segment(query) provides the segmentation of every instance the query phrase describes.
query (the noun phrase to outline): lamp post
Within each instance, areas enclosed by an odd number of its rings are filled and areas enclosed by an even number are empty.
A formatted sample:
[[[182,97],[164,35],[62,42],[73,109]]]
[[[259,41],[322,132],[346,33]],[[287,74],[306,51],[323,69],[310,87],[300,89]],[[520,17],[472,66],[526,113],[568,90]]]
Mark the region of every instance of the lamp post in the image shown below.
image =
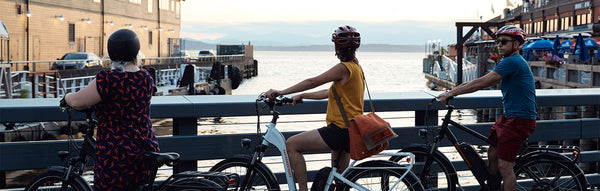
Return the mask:
[[[431,40],[428,40],[427,47],[427,52],[429,55],[430,51],[430,48]]]
[[[30,20],[29,19],[31,16],[31,12],[29,8],[29,0],[26,0],[26,10],[27,8],[26,17],[27,17],[26,22],[26,36],[27,34],[26,41],[26,60],[29,61],[29,28],[29,24]],[[28,61],[24,69],[29,70],[29,63]]]
[[[438,41],[439,51],[440,49],[439,53],[441,56],[442,53],[441,48],[442,50],[441,43],[441,39],[436,40]]]

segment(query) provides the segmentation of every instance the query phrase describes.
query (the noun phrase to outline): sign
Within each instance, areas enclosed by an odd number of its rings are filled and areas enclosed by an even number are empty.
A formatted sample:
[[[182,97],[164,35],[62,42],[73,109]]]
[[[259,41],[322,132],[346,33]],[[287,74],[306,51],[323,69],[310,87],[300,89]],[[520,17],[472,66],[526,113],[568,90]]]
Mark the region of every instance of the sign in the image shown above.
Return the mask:
[[[575,4],[574,7],[575,10],[580,9],[587,8],[591,7],[591,5],[590,1],[585,1],[587,2],[583,2]]]

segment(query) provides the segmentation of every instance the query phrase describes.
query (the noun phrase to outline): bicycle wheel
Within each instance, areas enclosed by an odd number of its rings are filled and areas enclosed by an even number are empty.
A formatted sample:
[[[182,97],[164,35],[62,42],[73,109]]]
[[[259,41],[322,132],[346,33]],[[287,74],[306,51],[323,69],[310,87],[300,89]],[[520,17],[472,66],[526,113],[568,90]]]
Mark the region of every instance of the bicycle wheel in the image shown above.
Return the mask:
[[[403,190],[410,191],[424,191],[423,187],[418,180],[418,179],[412,172],[408,172],[396,186],[392,189],[391,189],[401,177],[405,174],[406,170],[404,169],[390,169],[385,167],[397,167],[401,165],[388,161],[367,161],[356,166],[359,167],[383,167],[385,168],[362,169],[353,169],[344,177],[349,180],[366,188],[371,191]],[[336,190],[346,191],[353,190],[358,190],[353,188],[348,185],[343,183],[338,186]]]
[[[423,145],[417,146],[411,146],[407,148],[401,150],[400,152],[412,152],[415,156],[415,164],[411,170],[416,176],[420,178],[421,183],[426,190],[438,190],[455,191],[458,182],[458,178],[454,166],[450,162],[441,152],[437,151],[431,156],[432,160],[432,164],[429,166],[429,170],[426,172],[423,172],[424,166],[425,161],[429,158],[429,148]],[[396,156],[391,158],[390,157],[390,161],[397,162],[401,162],[402,160],[406,160],[406,157],[400,157]],[[422,173],[425,173],[424,176],[421,176]]]
[[[210,180],[201,178],[184,178],[186,179],[175,180],[163,189],[159,189],[159,190],[168,191],[219,191],[226,190],[216,183]]]
[[[522,168],[517,165],[515,167],[515,173],[517,180],[516,190],[579,190],[577,191],[586,190],[587,182],[583,173],[574,163],[550,158],[545,159],[535,158],[530,159],[525,159],[522,163]]]
[[[56,190],[60,191],[62,186],[64,173],[56,171],[47,171],[37,176],[26,186],[25,191],[33,191],[40,190],[42,191],[47,190],[49,191]],[[91,190],[88,185],[81,185],[84,184],[80,181],[77,181],[73,179],[66,181],[67,185],[67,189],[65,190],[72,191],[84,191]]]
[[[271,191],[276,190],[280,190],[279,184],[275,178],[272,173],[266,166],[262,165],[256,165],[252,170],[254,176],[250,178],[251,180],[250,186],[251,184],[250,190],[267,190]],[[229,158],[222,161],[218,163],[209,170],[211,171],[224,172],[235,173],[239,175],[240,179],[240,183],[244,179],[247,172],[247,166],[249,162],[249,157],[245,157],[241,158]],[[243,185],[238,185],[239,188]]]

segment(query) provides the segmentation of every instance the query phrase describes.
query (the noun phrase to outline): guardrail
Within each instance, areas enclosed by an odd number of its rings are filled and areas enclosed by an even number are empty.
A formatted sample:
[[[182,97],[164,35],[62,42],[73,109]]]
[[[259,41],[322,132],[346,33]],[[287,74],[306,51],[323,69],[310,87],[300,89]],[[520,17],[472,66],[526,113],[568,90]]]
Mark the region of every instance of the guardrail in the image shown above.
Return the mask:
[[[161,151],[167,152],[171,151],[181,153],[182,160],[176,170],[196,170],[198,160],[221,159],[239,153],[248,153],[239,146],[239,139],[246,137],[257,137],[253,134],[198,135],[197,117],[255,116],[254,100],[257,95],[221,95],[219,96],[165,96],[153,97],[151,105],[151,118],[173,118],[173,136],[159,137]],[[399,127],[393,124],[395,132],[402,138],[390,141],[390,149],[398,149],[413,143],[425,143],[417,134],[418,128],[424,124],[424,118],[432,119],[429,124],[438,125],[438,110],[444,110],[439,104],[435,104],[429,112],[423,111],[433,96],[425,92],[396,92],[394,93],[373,93],[373,103],[378,112],[395,111],[414,111],[415,125],[408,127]],[[28,169],[43,169],[50,165],[58,165],[62,164],[56,156],[56,152],[65,148],[66,141],[41,141],[39,142],[8,142],[0,143],[0,171]],[[63,121],[67,120],[67,115],[58,110],[59,99],[13,99],[11,100],[0,100],[0,122],[24,122]],[[587,139],[600,137],[600,118],[538,121],[537,129],[530,138],[530,142],[576,139]],[[600,106],[600,89],[548,89],[546,90],[537,90],[537,103],[539,107],[566,106]],[[501,93],[497,90],[485,90],[459,96],[451,103],[459,109],[486,108],[501,108]],[[279,107],[278,110],[283,114],[305,114],[324,113],[326,109],[326,101],[307,101],[303,104],[292,107]],[[600,150],[580,152],[580,162],[600,162]],[[487,134],[492,123],[479,123],[466,126],[472,127],[483,134]],[[600,175],[596,172],[586,175],[591,183],[596,185],[600,184]],[[465,137],[464,141],[469,141],[473,144],[484,144],[475,139],[471,139],[465,134],[458,133],[457,137]],[[298,132],[284,132],[284,136],[288,137]],[[84,115],[76,115],[75,120],[84,120]],[[272,156],[278,155],[274,150],[266,154]],[[460,169],[465,169],[464,165],[456,165]],[[312,171],[319,169],[308,169]]]

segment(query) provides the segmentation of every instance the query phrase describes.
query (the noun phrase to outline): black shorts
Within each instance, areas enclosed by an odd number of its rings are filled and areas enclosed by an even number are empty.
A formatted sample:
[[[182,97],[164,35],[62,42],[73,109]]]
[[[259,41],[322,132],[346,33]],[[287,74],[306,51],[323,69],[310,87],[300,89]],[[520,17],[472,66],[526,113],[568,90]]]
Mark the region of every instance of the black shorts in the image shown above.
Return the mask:
[[[348,153],[350,152],[349,143],[349,136],[348,129],[343,129],[333,124],[329,124],[329,125],[318,129],[318,131],[321,136],[321,137],[329,147],[332,150],[343,150]]]

